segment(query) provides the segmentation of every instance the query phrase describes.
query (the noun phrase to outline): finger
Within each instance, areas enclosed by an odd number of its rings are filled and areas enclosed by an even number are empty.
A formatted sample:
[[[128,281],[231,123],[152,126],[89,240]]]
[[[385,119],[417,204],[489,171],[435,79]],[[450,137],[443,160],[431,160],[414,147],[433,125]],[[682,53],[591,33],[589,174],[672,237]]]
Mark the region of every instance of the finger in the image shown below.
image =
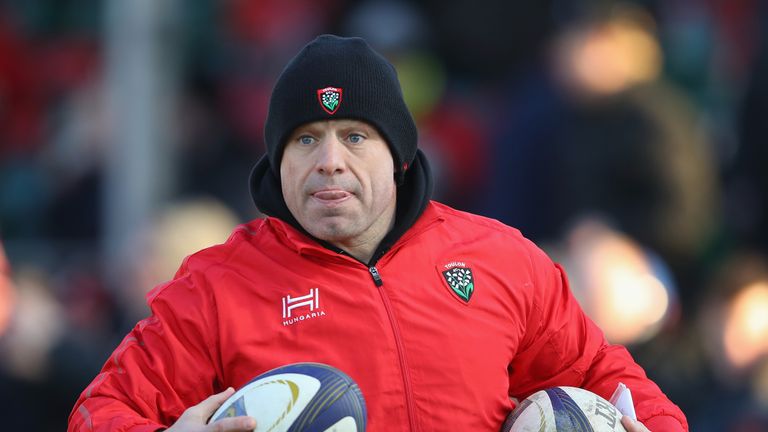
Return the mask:
[[[627,416],[623,416],[621,420],[622,424],[628,432],[650,432],[643,424]]]
[[[214,432],[240,432],[253,431],[256,427],[256,421],[252,417],[242,416],[237,417],[223,418],[211,424],[212,430]]]
[[[622,424],[628,432],[632,432],[637,430],[636,427],[636,422],[631,418],[625,415],[620,419]]]
[[[190,408],[197,415],[205,419],[209,417],[231,396],[236,392],[232,387],[228,387],[227,389],[219,393],[210,396],[198,404]]]

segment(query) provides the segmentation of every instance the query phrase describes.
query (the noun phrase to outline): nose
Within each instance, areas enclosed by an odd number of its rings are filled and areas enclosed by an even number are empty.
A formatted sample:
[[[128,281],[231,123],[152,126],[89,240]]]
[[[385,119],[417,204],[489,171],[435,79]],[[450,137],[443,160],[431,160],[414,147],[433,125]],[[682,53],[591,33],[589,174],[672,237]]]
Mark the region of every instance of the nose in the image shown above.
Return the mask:
[[[346,167],[345,156],[346,147],[335,137],[325,137],[317,148],[317,169],[321,174],[330,175],[343,172]]]

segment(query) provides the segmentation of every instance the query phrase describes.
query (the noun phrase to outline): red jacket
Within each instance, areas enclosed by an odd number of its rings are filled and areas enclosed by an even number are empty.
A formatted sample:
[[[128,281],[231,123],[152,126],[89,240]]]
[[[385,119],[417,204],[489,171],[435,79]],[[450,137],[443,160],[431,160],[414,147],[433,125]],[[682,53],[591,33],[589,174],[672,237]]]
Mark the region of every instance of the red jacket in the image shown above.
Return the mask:
[[[69,430],[151,430],[172,424],[186,408],[229,386],[237,388],[264,371],[292,362],[315,361],[336,366],[357,381],[368,403],[368,431],[497,431],[514,405],[510,397],[521,399],[540,389],[558,385],[580,386],[608,398],[620,381],[631,387],[639,419],[654,431],[688,430],[684,416],[645,375],[623,347],[607,344],[601,331],[586,317],[571,294],[562,269],[514,229],[492,220],[460,212],[432,201],[422,216],[371,269],[353,258],[328,250],[276,218],[257,220],[238,228],[226,243],[189,256],[173,280],[155,289],[147,298],[154,314],[137,325],[110,357],[102,371],[82,393],[70,417]]]

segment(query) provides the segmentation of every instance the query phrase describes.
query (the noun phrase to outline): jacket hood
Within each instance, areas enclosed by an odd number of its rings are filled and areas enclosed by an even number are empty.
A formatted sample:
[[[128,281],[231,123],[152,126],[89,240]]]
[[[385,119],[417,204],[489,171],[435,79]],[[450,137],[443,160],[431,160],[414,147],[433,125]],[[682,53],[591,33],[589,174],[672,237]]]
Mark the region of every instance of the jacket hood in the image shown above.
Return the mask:
[[[416,156],[410,167],[406,172],[402,184],[397,187],[397,203],[394,227],[384,238],[377,248],[368,264],[372,265],[392,247],[395,243],[418,219],[424,211],[430,201],[433,190],[433,183],[431,170],[426,157],[421,150],[417,150]],[[257,162],[252,171],[249,180],[250,193],[255,204],[259,211],[271,217],[277,218],[287,223],[323,246],[339,253],[345,253],[343,250],[323,240],[315,238],[304,229],[290,212],[284,200],[279,178],[270,167],[270,162],[266,154]]]

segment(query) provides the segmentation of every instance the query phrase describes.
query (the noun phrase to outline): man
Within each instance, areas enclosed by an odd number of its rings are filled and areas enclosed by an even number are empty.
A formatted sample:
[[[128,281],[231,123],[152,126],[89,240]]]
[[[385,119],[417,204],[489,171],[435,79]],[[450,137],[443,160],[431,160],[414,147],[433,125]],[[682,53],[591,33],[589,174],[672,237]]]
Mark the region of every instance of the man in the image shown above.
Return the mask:
[[[639,420],[658,432],[688,430],[684,415],[645,375],[623,347],[608,345],[599,329],[585,317],[569,290],[562,270],[517,231],[492,220],[454,210],[429,200],[432,187],[427,160],[417,148],[417,130],[405,105],[394,68],[361,39],[323,36],[311,42],[286,67],[273,90],[265,131],[268,151],[252,172],[251,187],[256,205],[270,217],[239,226],[225,244],[206,249],[186,259],[174,279],[148,294],[152,316],[140,322],[115,351],[101,372],[82,394],[70,417],[70,430],[154,430],[170,426],[170,430],[251,430],[254,419],[240,417],[205,426],[206,419],[232,392],[258,374],[278,366],[299,361],[323,362],[343,370],[359,384],[367,402],[369,431],[497,431],[514,405],[511,398],[523,398],[538,390],[557,385],[582,386],[607,398],[621,381],[632,389]],[[625,421],[629,431],[647,431],[643,424]],[[299,296],[313,301],[296,302]]]

